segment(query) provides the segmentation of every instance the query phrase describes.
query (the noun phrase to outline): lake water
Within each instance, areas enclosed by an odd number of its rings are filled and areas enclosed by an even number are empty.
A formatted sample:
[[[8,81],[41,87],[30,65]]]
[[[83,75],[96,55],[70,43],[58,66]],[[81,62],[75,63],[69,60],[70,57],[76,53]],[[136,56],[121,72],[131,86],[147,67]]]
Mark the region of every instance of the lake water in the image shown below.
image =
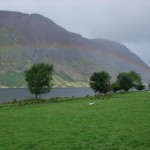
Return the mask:
[[[40,95],[40,97],[47,99],[53,97],[73,97],[71,96],[78,97],[85,97],[86,95],[90,95],[90,96],[94,95],[94,92],[89,88],[54,88],[50,90],[52,91],[46,94]],[[2,102],[13,101],[14,99],[19,100],[27,99],[32,98],[33,98],[36,96],[32,94],[28,91],[28,89],[12,88],[13,89],[7,88],[9,89],[0,89],[0,102]]]

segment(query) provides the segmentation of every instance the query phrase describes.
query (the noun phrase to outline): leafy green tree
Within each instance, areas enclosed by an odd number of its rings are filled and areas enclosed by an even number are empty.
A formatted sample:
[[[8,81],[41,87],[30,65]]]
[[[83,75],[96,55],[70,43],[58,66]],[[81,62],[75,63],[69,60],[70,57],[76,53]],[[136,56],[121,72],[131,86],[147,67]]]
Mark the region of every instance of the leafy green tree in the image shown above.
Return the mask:
[[[149,86],[149,90],[150,88],[150,82],[148,86]]]
[[[138,85],[142,85],[142,80],[140,75],[134,71],[132,71],[128,73],[132,80],[133,87],[137,88],[135,87]]]
[[[34,94],[36,95],[36,97],[37,99],[37,96],[43,94],[49,92],[52,86],[53,86],[52,82],[53,66],[49,64],[45,63],[38,63],[40,64],[35,64],[29,69],[25,71],[25,78],[28,84],[29,91]]]
[[[140,91],[144,89],[146,87],[142,84],[137,84],[135,88]]]
[[[110,82],[111,76],[109,75],[110,74],[104,71],[100,71],[102,72],[94,72],[91,76],[89,80],[90,80],[89,84],[92,89],[93,89],[96,94],[96,92],[103,93],[107,93],[110,89]]]
[[[115,83],[112,83],[111,88],[111,89],[115,94],[118,90],[119,92],[119,86],[117,82],[113,82]]]
[[[129,74],[130,73],[119,73],[117,77],[117,82],[119,86],[119,89],[122,90],[127,91],[133,87],[133,81]]]

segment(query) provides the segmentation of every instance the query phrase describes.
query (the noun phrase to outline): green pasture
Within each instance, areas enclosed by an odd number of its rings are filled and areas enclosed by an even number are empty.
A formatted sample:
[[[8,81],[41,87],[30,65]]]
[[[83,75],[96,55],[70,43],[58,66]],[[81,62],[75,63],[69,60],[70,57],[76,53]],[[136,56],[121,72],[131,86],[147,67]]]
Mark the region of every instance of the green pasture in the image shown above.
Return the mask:
[[[58,102],[45,102],[37,104],[25,103],[0,104],[0,150],[149,150],[150,148],[150,92],[137,92],[133,93],[125,93],[106,96],[96,97],[90,97],[79,99],[74,98],[74,99],[70,101]],[[96,102],[92,105],[89,105],[90,102]]]

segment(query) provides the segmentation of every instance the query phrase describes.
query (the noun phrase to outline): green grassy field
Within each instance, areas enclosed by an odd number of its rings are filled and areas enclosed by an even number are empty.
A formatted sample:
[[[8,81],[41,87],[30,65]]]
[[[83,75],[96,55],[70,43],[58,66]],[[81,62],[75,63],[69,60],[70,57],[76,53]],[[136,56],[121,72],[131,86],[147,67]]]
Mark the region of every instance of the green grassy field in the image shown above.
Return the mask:
[[[89,98],[64,102],[56,103],[30,104],[21,106],[17,104],[0,104],[0,150],[149,150],[150,148],[150,92],[137,92],[139,93],[116,94],[116,95],[100,98],[92,98],[92,100]],[[89,102],[93,102],[94,100],[95,104],[89,107]]]

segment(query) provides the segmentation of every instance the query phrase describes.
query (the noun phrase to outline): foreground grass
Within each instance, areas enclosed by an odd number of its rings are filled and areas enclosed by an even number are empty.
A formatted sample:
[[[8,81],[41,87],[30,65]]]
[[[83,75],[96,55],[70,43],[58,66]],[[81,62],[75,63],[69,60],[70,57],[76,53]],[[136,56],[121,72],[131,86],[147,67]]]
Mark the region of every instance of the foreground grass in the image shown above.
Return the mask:
[[[30,104],[32,105],[0,104],[0,150],[82,150],[126,150],[148,150],[150,146],[150,93],[146,92],[139,93],[117,94],[113,96],[109,97],[97,98],[92,98],[92,100],[89,98],[64,102],[56,103]],[[94,101],[96,105],[89,106],[89,102],[91,102]]]

